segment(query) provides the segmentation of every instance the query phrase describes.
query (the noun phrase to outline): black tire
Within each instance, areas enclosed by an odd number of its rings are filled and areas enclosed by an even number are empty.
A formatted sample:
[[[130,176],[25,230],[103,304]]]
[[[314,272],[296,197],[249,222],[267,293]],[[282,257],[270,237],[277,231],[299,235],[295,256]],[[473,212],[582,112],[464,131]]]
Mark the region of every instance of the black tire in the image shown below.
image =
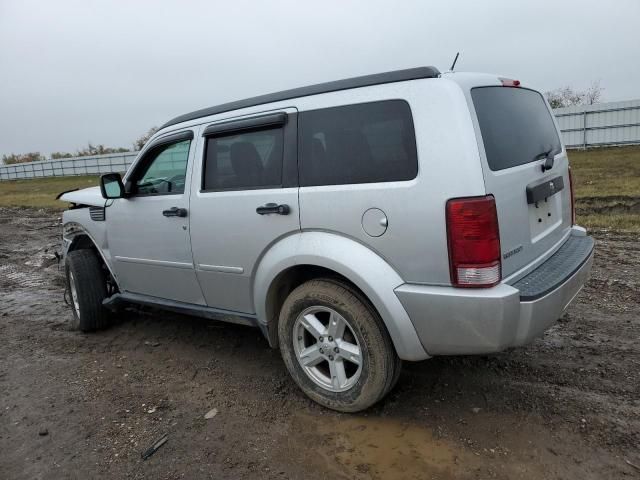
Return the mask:
[[[389,387],[387,392],[389,392],[394,389],[398,382],[399,381],[402,369],[402,360],[398,358],[398,361],[396,365],[396,369],[392,378],[391,383]]]
[[[283,304],[279,318],[278,330],[280,349],[287,368],[294,380],[307,396],[325,407],[342,412],[356,412],[368,408],[384,397],[395,384],[398,378],[401,366],[401,362],[396,353],[389,335],[381,319],[367,299],[354,289],[338,280],[324,278],[309,281],[299,286],[291,292]],[[361,358],[361,372],[356,382],[346,391],[332,391],[322,387],[307,374],[298,360],[294,345],[294,334],[296,320],[301,313],[312,307],[328,307],[342,316],[347,322],[360,346]]]
[[[68,253],[66,257],[65,266],[66,285],[72,313],[71,327],[86,333],[106,328],[109,322],[109,311],[103,307],[102,302],[107,296],[107,281],[106,274],[96,253],[89,249],[80,249]],[[77,311],[73,297],[71,280],[73,277],[79,312]]]

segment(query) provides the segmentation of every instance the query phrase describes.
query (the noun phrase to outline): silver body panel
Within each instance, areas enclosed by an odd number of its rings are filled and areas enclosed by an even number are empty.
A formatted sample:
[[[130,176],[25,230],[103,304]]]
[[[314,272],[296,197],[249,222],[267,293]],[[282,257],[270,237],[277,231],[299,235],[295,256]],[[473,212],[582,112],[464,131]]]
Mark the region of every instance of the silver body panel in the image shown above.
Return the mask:
[[[380,86],[375,98],[381,100],[399,98],[407,101],[410,106],[414,124],[419,165],[417,178],[409,181],[346,185],[300,187],[301,229],[320,229],[347,236],[372,248],[393,267],[406,282],[445,285],[450,283],[444,205],[449,198],[468,196],[485,195],[485,189],[475,136],[465,97],[455,82],[440,80],[411,81],[396,85]],[[386,214],[389,226],[383,236],[373,237],[367,234],[362,227],[362,216],[370,208],[378,208]]]
[[[508,284],[503,283],[489,289],[461,289],[450,287],[436,287],[406,284],[398,287],[395,291],[414,323],[425,348],[432,355],[481,354],[501,351],[509,347],[524,345],[540,335],[560,318],[587,280],[593,261],[593,251],[579,269],[567,277],[564,282],[552,291],[540,298],[532,301],[520,301],[520,291]],[[576,230],[575,235],[583,234]]]
[[[571,235],[568,178],[557,208],[561,215],[560,223],[532,243],[529,228],[524,233],[521,205],[524,185],[546,178],[532,172],[539,164],[530,164],[495,175],[488,169],[469,92],[473,86],[499,84],[496,76],[476,74],[446,74],[439,78],[406,81],[314,95],[222,113],[166,127],[149,140],[148,146],[163,135],[193,129],[185,194],[115,200],[106,206],[106,222],[93,222],[84,208],[65,211],[63,223],[83,226],[65,237],[66,248],[83,232],[91,237],[117,281],[121,291],[251,315],[263,330],[268,328],[267,299],[271,285],[286,270],[303,264],[327,268],[349,279],[367,296],[385,323],[400,359],[421,360],[431,355],[477,353],[495,351],[531,340],[556,320],[587,278],[591,260],[554,292],[530,304],[520,302],[518,291],[510,285],[543,263]],[[204,127],[215,123],[278,112],[294,112],[400,98],[409,104],[414,123],[419,166],[415,180],[382,183],[207,192],[201,190]],[[496,193],[503,253],[528,239],[526,254],[502,261],[505,281],[489,290],[451,288],[444,207],[449,198],[477,196]],[[379,234],[372,235],[363,228],[364,214],[373,209],[381,212],[385,223]],[[257,215],[255,208],[270,202],[290,205],[290,215]],[[61,199],[88,205],[104,205],[95,193],[67,193]],[[165,218],[160,211],[173,206],[189,209],[186,218]],[[565,149],[557,156],[553,174],[566,176],[567,162]],[[129,169],[129,176],[144,155],[146,147]],[[502,223],[520,226],[502,230]]]
[[[208,306],[227,310],[253,314],[255,310],[252,287],[256,265],[267,249],[282,237],[300,230],[298,200],[298,188],[267,188],[244,190],[216,191],[201,191],[199,180],[202,176],[202,162],[196,162],[191,197],[190,231],[196,274]],[[287,204],[291,210],[288,215],[258,215],[255,208],[268,203]],[[198,151],[197,156],[201,159],[204,140],[196,137]],[[295,114],[295,109],[288,108],[281,111]]]
[[[99,187],[90,187],[84,189],[72,191],[62,194],[59,199],[65,201],[92,206],[104,206],[106,201],[102,196]]]
[[[197,276],[204,293],[207,305],[218,308],[246,313],[255,313],[252,288],[254,269],[259,259],[269,247],[285,235],[299,231],[298,188],[222,192],[196,193],[192,199],[191,233]],[[292,212],[288,215],[258,215],[255,208],[270,202],[290,205]]]
[[[119,286],[121,290],[165,299],[202,305],[206,305],[194,268],[189,227],[189,217],[165,217],[162,212],[173,207],[186,208],[189,212],[189,199],[191,182],[186,182],[183,194],[137,196],[125,199],[117,199],[106,209],[107,239],[111,252],[112,267],[119,279]],[[195,155],[195,140],[190,146],[186,178],[191,178]],[[138,158],[144,157],[145,149]]]
[[[273,245],[261,260],[256,271],[253,287],[257,318],[263,325],[268,322],[265,306],[269,287],[278,275],[290,268],[299,265],[311,265],[323,267],[334,271],[348,278],[366,295],[383,319],[399,355],[406,360],[417,360],[429,358],[419,339],[413,324],[399,300],[393,293],[394,289],[403,283],[402,279],[390,265],[370,248],[344,236],[326,232],[306,231],[285,238]]]

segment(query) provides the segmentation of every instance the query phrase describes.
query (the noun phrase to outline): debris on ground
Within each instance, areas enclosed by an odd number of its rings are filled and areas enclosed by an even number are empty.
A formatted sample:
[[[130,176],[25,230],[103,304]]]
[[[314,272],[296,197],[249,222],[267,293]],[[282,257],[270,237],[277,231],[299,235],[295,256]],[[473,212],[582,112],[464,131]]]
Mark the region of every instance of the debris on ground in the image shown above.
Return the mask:
[[[141,454],[142,459],[145,460],[149,458],[151,456],[158,451],[158,449],[164,445],[167,442],[168,438],[168,434],[164,434],[161,438],[157,440],[154,444]]]
[[[214,417],[218,414],[218,410],[217,408],[213,408],[204,415],[205,420],[206,419],[210,419]]]
[[[625,460],[625,461],[627,464],[640,471],[640,466],[637,465],[633,463],[626,459]]]

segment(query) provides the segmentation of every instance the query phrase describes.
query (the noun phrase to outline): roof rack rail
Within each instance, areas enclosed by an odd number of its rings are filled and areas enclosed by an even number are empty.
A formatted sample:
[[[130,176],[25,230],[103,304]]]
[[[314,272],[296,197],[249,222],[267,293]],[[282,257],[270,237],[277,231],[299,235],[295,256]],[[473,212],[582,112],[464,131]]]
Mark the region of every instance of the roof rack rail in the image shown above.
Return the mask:
[[[419,79],[440,77],[440,71],[434,66],[427,66],[363,76],[317,84],[254,97],[227,103],[199,110],[176,117],[162,125],[161,129],[169,126],[204,117],[238,109],[301,97],[356,88]]]

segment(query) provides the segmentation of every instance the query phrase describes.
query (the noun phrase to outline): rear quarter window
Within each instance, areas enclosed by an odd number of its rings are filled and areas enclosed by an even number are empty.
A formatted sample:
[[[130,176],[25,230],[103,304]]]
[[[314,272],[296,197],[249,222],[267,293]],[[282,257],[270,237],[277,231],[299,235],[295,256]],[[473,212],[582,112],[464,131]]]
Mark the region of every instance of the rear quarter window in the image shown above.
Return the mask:
[[[299,121],[301,148],[300,177],[300,186],[309,186],[368,183],[410,180],[417,176],[418,164],[413,123],[409,105],[404,100],[389,100],[378,102],[344,106],[301,112]]]
[[[470,90],[477,117],[489,167],[494,171],[501,170],[525,164],[540,158],[541,153],[552,151],[559,153],[561,145],[552,117],[541,94],[528,88],[497,87],[478,87]]]

